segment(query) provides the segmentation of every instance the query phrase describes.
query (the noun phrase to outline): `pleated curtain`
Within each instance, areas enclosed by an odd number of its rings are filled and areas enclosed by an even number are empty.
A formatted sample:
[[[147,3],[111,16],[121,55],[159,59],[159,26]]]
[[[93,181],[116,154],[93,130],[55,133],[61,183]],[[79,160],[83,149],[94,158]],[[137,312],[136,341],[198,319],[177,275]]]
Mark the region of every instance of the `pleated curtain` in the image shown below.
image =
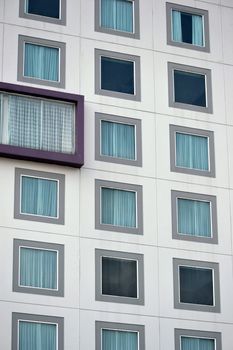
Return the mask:
[[[51,324],[32,322],[19,321],[19,350],[57,350],[57,342],[56,338],[57,328],[55,324]]]
[[[192,44],[198,46],[202,46],[204,45],[203,34],[203,20],[202,16],[193,14],[191,15],[192,25]],[[182,27],[182,12],[174,10],[172,10],[172,37],[173,41],[179,42],[183,42],[182,34],[182,30],[184,30]]]
[[[215,350],[215,343],[214,339],[197,338],[187,337],[183,337],[182,335],[181,340],[181,350]]]
[[[133,32],[133,1],[125,0],[101,0],[101,25],[102,27],[121,31],[128,32]]]
[[[135,332],[124,331],[112,330],[103,329],[102,332],[102,349],[100,350],[138,350],[138,334]]]
[[[192,44],[195,45],[199,46],[203,46],[203,23],[202,25],[203,20],[202,16],[198,15],[192,15]]]
[[[174,41],[178,42],[182,42],[182,34],[181,17],[181,12],[179,11],[172,10],[172,36]]]

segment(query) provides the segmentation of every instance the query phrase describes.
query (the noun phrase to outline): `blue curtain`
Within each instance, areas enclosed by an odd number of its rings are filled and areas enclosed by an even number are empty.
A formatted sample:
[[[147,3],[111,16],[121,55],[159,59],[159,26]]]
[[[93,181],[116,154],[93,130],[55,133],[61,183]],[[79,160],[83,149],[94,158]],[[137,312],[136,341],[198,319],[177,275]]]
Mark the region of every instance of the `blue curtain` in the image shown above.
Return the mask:
[[[59,81],[59,49],[57,48],[49,47],[38,45],[27,43],[25,43],[24,62],[24,76],[36,78],[44,80],[55,81]]]
[[[105,121],[101,121],[101,151],[102,155],[106,155],[107,156],[135,160],[135,127],[132,125],[123,124],[119,123]]]
[[[57,252],[53,251],[20,247],[20,285],[23,286],[52,289],[57,289]]]
[[[57,334],[56,324],[51,324],[32,322],[19,321],[19,350],[57,350],[56,332]]]
[[[116,226],[131,227],[136,227],[136,193],[132,191],[128,191],[108,188],[102,188],[101,195],[102,220],[102,224],[108,224]]]
[[[120,331],[103,329],[102,332],[102,350],[138,350],[138,336],[137,332]]]
[[[187,337],[182,336],[181,339],[181,350],[215,350],[215,343],[214,339],[197,338]]]
[[[22,176],[21,193],[21,213],[52,217],[57,217],[58,213],[57,212],[57,196],[58,188],[57,181],[37,178],[32,177]]]
[[[101,26],[107,28],[122,31],[129,32],[133,32],[133,1],[125,0],[101,0]]]
[[[202,16],[198,15],[192,15],[192,44],[195,45],[199,46],[203,46],[203,20]]]
[[[209,169],[208,148],[208,138],[206,137],[199,136],[180,133],[176,133],[176,165],[180,167],[188,168],[192,169],[207,170]]]
[[[202,201],[178,198],[178,232],[182,234],[190,235],[194,236],[211,237],[211,227],[210,206],[210,202],[206,202]]]
[[[182,42],[182,34],[181,17],[181,12],[173,10],[172,11],[172,31],[173,41],[180,42]]]

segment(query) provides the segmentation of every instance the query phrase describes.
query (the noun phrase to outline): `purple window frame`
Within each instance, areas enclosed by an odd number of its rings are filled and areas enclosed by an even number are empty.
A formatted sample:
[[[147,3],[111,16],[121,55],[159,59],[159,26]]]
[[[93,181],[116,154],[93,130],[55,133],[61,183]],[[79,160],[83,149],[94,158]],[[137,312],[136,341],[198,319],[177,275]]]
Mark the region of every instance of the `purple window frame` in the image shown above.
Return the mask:
[[[56,91],[31,87],[0,82],[0,92],[15,93],[23,95],[29,95],[34,97],[47,98],[52,100],[56,100],[73,103],[75,104],[75,150],[74,154],[68,154],[34,149],[2,144],[0,144],[0,156],[10,158],[26,160],[63,165],[79,168],[84,164],[84,96]]]

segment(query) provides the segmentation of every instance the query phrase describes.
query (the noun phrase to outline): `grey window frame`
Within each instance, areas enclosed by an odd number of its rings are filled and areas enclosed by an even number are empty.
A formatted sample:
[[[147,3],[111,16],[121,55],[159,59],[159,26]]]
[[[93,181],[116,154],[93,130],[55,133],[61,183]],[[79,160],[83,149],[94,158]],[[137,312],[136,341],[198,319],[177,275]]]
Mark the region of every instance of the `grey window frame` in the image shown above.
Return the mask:
[[[215,177],[215,158],[214,137],[214,133],[213,131],[187,127],[170,124],[169,126],[170,134],[170,170],[173,172],[177,172],[187,174],[203,176],[211,177]],[[192,136],[192,135],[197,136],[202,136],[208,138],[208,152],[209,170],[200,170],[198,169],[181,167],[176,165],[176,133],[188,134]]]
[[[52,296],[64,297],[64,245],[52,243],[36,241],[18,239],[14,239],[13,244],[13,291],[16,292],[38,294]],[[24,248],[54,251],[58,252],[57,253],[57,289],[49,289],[36,287],[24,286],[20,286],[19,280],[20,278],[20,247]]]
[[[109,181],[105,180],[95,179],[95,228],[100,230],[104,230],[125,233],[143,235],[143,201],[142,186],[140,185],[131,184],[118,182]],[[116,226],[108,224],[101,224],[101,187],[123,190],[128,191],[132,191],[136,193],[136,219],[137,225],[136,227],[132,227]]]
[[[101,1],[103,0],[95,0],[95,31],[119,36],[128,37],[135,39],[140,39],[140,34],[139,13],[139,0],[128,0],[133,3],[133,22],[134,30],[132,33],[128,32],[121,31],[116,29],[116,30],[110,28],[106,28],[101,26]]]
[[[34,314],[20,313],[13,312],[12,315],[12,350],[19,350],[18,342],[19,334],[19,329],[18,325],[19,321],[42,323],[49,323],[56,324],[57,328],[57,345],[56,350],[64,350],[64,319],[63,317],[51,316]]]
[[[145,327],[144,325],[132,324],[121,323],[113,322],[95,321],[95,331],[96,343],[95,350],[102,350],[102,340],[101,342],[102,334],[102,329],[113,330],[122,331],[133,332],[137,332],[138,334],[138,349],[136,350],[144,350],[145,348]]]
[[[142,147],[141,126],[141,120],[137,119],[119,116],[108,114],[99,113],[95,113],[95,159],[99,161],[121,164],[136,166],[142,166]],[[124,124],[133,125],[135,129],[135,144],[136,148],[135,151],[136,159],[134,160],[103,155],[101,153],[101,124],[102,120],[111,122],[116,123]]]
[[[60,0],[60,15],[58,19],[56,18],[45,16],[28,13],[27,13],[25,9],[26,5],[26,0],[19,0],[19,17],[44,22],[61,25],[66,25],[66,9],[67,3],[66,5],[66,0]]]
[[[172,238],[174,239],[185,240],[189,241],[205,243],[218,244],[218,235],[217,212],[217,201],[216,196],[204,194],[188,192],[179,191],[171,190],[171,201],[172,223]],[[177,205],[177,201],[179,198],[183,199],[196,200],[210,202],[210,209],[211,229],[211,233],[212,233],[211,237],[192,236],[187,234],[183,234],[178,232]]]
[[[212,86],[211,71],[210,69],[202,68],[194,66],[185,65],[172,62],[168,62],[168,87],[169,103],[169,107],[177,108],[182,109],[205,113],[213,114],[212,91]],[[182,71],[184,72],[188,72],[205,76],[205,90],[207,106],[205,107],[178,102],[175,102],[174,75],[174,70]]]
[[[139,254],[128,252],[107,250],[99,249],[95,249],[95,300],[108,302],[129,304],[144,305],[144,258],[143,254]],[[107,295],[102,295],[102,257],[106,257],[119,259],[126,260],[132,260],[137,261],[137,293],[138,297],[137,298],[117,296]]]
[[[197,338],[201,338],[214,339],[215,341],[215,349],[213,350],[221,350],[222,348],[221,334],[220,332],[216,332],[199,330],[184,329],[180,329],[176,328],[174,333],[175,337],[175,350],[182,350],[181,347],[181,341],[180,341],[182,336],[189,337]]]
[[[208,11],[206,10],[201,9],[182,5],[173,3],[166,2],[166,10],[167,32],[167,44],[170,45],[183,48],[195,50],[205,52],[210,52],[209,26],[209,18]],[[202,16],[203,30],[205,46],[200,46],[182,42],[177,42],[172,40],[172,10],[176,10],[176,11],[188,13],[192,15],[198,15]]]
[[[141,80],[140,73],[140,57],[135,55],[128,54],[117,52],[99,49],[95,49],[95,94],[100,95],[112,97],[120,98],[128,100],[141,101],[141,89],[140,84]],[[125,61],[129,61],[134,63],[134,94],[131,94],[101,89],[101,57],[106,57]]]
[[[49,86],[60,88],[65,88],[65,80],[66,58],[66,44],[63,42],[53,41],[45,39],[20,35],[19,34],[18,41],[18,61],[17,80],[34,84]],[[24,63],[25,43],[27,43],[59,49],[59,81],[53,81],[45,80],[37,78],[24,76]]]
[[[220,295],[219,272],[219,264],[214,262],[201,261],[191,260],[185,259],[173,258],[173,278],[174,284],[173,282],[174,288],[174,308],[178,309],[187,310],[199,311],[208,312],[220,313]],[[213,296],[214,304],[213,306],[207,305],[184,303],[180,302],[180,295],[179,270],[179,266],[187,267],[202,268],[208,269],[212,270],[213,288]]]
[[[17,219],[33,221],[64,225],[65,207],[65,175],[63,174],[53,173],[33,170],[20,168],[15,168],[15,178],[14,201],[14,218]],[[21,213],[21,176],[28,176],[38,178],[44,178],[53,180],[58,182],[58,217],[56,218],[52,217],[48,217],[30,214]]]

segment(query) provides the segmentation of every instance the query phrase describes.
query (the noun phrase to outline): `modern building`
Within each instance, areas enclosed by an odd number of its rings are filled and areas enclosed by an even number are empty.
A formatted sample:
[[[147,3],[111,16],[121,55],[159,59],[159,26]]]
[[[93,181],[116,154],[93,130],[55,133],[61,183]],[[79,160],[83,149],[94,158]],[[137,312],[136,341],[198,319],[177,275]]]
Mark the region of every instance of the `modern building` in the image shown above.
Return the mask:
[[[233,82],[233,0],[179,0],[172,2],[155,0],[0,0],[0,230],[0,350],[232,350],[233,336]]]

